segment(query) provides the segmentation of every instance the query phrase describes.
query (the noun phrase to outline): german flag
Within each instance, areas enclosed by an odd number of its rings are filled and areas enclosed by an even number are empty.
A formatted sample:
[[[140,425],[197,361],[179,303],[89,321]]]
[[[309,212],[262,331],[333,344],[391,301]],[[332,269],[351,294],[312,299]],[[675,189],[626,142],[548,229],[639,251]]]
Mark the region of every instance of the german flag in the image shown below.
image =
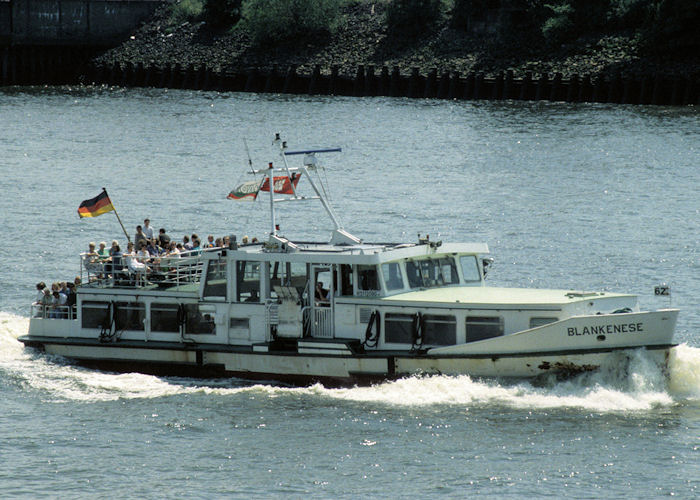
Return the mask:
[[[78,209],[78,214],[80,218],[87,217],[96,217],[105,213],[115,210],[109,197],[105,189],[103,192],[96,197],[91,199],[85,200],[81,203]]]

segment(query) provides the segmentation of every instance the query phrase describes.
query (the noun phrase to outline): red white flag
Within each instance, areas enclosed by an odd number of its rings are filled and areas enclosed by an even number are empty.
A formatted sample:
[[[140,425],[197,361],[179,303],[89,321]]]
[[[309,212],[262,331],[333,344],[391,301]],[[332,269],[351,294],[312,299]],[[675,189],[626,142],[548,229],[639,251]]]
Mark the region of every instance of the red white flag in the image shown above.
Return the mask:
[[[282,176],[274,177],[274,192],[280,194],[294,194],[292,187],[292,182],[295,189],[300,179],[300,175],[291,174],[291,182],[289,176]],[[269,180],[267,177],[261,186],[260,191],[265,191],[269,192]]]

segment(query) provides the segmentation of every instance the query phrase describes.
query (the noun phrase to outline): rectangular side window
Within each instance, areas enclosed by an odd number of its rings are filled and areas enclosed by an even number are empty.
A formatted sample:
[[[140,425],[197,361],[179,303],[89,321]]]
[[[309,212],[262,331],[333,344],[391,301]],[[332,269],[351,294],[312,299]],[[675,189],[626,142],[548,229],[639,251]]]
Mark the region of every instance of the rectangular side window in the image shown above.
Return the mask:
[[[554,317],[532,317],[530,319],[529,326],[531,329],[551,323],[558,321],[558,318]]]
[[[151,305],[151,331],[158,332],[162,332],[175,333],[179,332],[178,313],[178,304],[157,304],[155,303]]]
[[[239,302],[245,302],[260,303],[260,262],[254,261],[239,261],[237,264],[237,295],[236,300]]]
[[[409,314],[391,313],[387,313],[385,316],[385,342],[390,343],[394,343],[413,344],[413,329],[414,315]]]
[[[81,314],[82,324],[81,322],[82,328],[100,328],[107,327],[112,319],[109,316],[109,304],[102,302],[91,302],[87,301],[82,303]]]
[[[486,317],[468,316],[466,319],[466,342],[472,342],[495,337],[502,336],[504,332],[504,325],[502,317]]]
[[[358,288],[361,290],[380,290],[379,283],[377,273],[377,267],[373,265],[357,265],[358,281]]]
[[[221,298],[226,299],[226,278],[226,259],[219,259],[217,260],[210,260],[208,264],[205,286],[204,287],[203,296],[207,298]]]
[[[186,316],[185,325],[185,332],[188,334],[216,334],[216,327],[214,318],[215,314],[215,309],[211,306],[200,306],[196,304],[186,304],[184,307]]]
[[[403,279],[401,274],[400,265],[397,263],[393,262],[391,263],[384,263],[381,267],[384,280],[387,290],[395,290],[403,288]]]
[[[477,282],[481,280],[480,274],[477,261],[475,256],[461,256],[460,259],[463,277],[465,282]]]
[[[116,303],[115,314],[115,326],[116,330],[129,330],[144,331],[145,308],[144,304],[136,302],[120,302]]]
[[[423,317],[423,343],[427,345],[454,345],[456,342],[456,320],[455,316],[441,315],[433,315],[425,314]]]

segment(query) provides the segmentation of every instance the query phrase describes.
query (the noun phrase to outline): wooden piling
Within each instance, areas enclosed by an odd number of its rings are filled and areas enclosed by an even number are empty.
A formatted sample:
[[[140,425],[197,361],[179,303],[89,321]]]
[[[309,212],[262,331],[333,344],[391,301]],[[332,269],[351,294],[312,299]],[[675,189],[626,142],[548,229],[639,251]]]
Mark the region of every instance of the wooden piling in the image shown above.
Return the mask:
[[[375,65],[368,65],[365,71],[365,84],[363,94],[366,96],[372,96],[376,95],[377,78],[375,74]]]
[[[549,96],[549,100],[554,102],[557,101],[561,101],[562,74],[559,72],[557,72],[552,80],[551,85]]]
[[[411,98],[415,98],[422,94],[421,90],[425,87],[422,83],[422,78],[419,72],[419,68],[413,66],[411,73],[409,81],[408,90],[407,96]]]
[[[284,83],[282,93],[293,93],[295,87],[296,81],[296,65],[291,65],[288,69],[286,74]]]
[[[359,65],[357,68],[355,77],[353,81],[353,88],[352,95],[357,97],[363,95],[365,84],[365,72],[364,65]]]
[[[436,85],[437,83],[437,69],[433,67],[430,71],[425,81],[425,86],[423,92],[423,98],[432,98],[436,97],[437,93]]]
[[[390,83],[390,96],[397,97],[401,91],[401,77],[400,72],[398,66],[394,66],[392,70],[391,78]]]

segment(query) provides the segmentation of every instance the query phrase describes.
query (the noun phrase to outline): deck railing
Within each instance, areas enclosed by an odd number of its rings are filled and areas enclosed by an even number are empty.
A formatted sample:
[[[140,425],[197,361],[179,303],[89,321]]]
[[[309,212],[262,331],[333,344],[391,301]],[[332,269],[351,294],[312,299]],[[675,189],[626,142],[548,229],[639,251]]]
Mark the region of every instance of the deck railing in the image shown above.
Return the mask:
[[[309,332],[312,337],[330,338],[333,337],[333,322],[332,307],[304,307],[303,310],[304,332]]]
[[[191,255],[184,255],[180,257],[143,257],[121,256],[121,265],[114,265],[111,261],[83,253],[81,257],[81,277],[84,286],[89,286],[101,288],[118,287],[143,287],[156,285],[167,288],[200,283],[204,260],[201,254]],[[135,259],[146,267],[140,268],[127,265],[130,259]]]
[[[75,306],[61,305],[32,304],[31,309],[31,318],[56,319],[67,319],[71,320],[77,318],[77,314]]]

